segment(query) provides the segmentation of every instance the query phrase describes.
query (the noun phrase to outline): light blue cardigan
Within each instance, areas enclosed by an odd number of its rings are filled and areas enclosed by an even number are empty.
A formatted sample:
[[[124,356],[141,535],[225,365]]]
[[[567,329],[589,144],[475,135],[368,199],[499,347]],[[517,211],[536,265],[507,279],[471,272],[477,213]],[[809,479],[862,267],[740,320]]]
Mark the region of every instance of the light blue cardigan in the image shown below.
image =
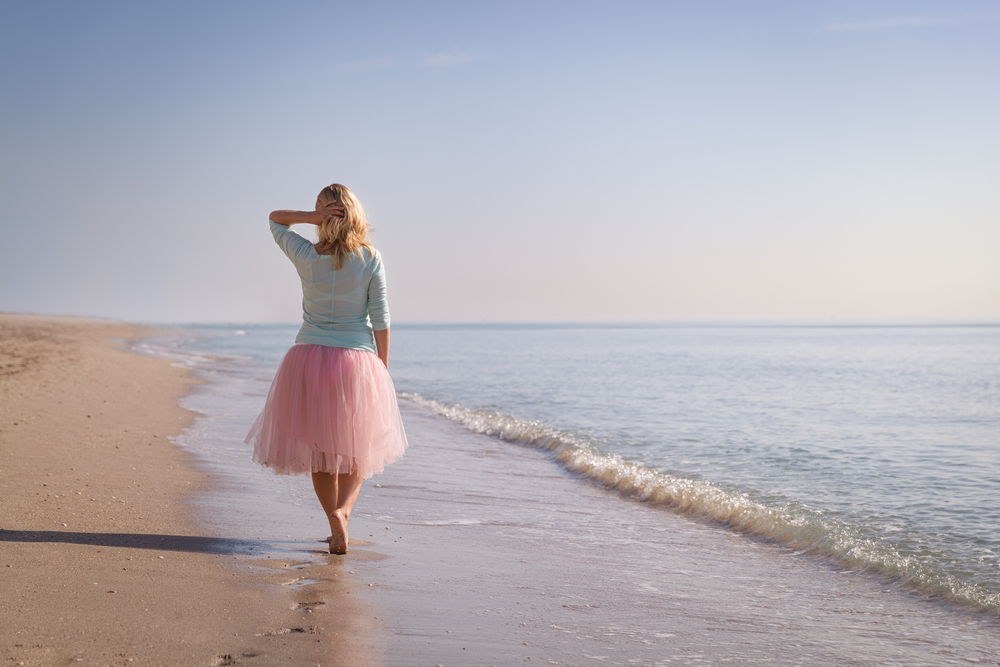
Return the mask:
[[[319,255],[312,243],[286,226],[270,221],[270,227],[275,241],[295,266],[301,280],[303,296],[303,324],[294,342],[357,349],[376,353],[372,331],[389,329],[390,321],[383,264],[380,254],[376,251],[373,255],[363,248],[345,257],[341,269],[334,270],[334,258],[329,255]]]

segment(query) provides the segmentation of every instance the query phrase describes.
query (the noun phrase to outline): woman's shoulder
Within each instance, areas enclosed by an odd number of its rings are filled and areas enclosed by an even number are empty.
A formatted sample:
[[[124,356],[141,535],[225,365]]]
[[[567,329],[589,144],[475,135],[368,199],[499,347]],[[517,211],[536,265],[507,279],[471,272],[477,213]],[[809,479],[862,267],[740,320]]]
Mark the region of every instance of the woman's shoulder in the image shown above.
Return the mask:
[[[359,270],[363,271],[370,268],[378,269],[382,263],[382,259],[378,250],[373,247],[368,248],[364,247],[360,247],[349,254],[344,255],[344,262],[341,268],[345,268],[349,265],[355,270]],[[319,257],[331,257],[331,255],[322,255]]]
[[[271,230],[275,241],[287,256],[294,262],[307,261],[315,256],[315,249],[313,245],[310,241],[291,229],[291,227],[286,225],[280,225],[272,220],[270,223]]]
[[[381,256],[378,250],[373,246],[361,246],[352,254],[357,256],[367,263],[374,262],[381,262]]]

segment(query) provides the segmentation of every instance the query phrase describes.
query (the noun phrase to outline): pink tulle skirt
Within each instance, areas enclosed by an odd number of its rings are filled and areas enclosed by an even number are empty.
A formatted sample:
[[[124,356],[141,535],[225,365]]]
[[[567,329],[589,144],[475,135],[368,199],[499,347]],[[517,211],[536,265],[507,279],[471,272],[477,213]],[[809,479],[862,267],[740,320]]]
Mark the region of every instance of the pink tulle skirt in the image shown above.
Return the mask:
[[[254,447],[253,460],[279,474],[307,474],[312,472],[357,473],[366,480],[403,455],[407,442],[392,381],[384,365],[376,355],[366,351],[317,345],[295,345],[286,354],[272,383],[265,406],[244,441]]]

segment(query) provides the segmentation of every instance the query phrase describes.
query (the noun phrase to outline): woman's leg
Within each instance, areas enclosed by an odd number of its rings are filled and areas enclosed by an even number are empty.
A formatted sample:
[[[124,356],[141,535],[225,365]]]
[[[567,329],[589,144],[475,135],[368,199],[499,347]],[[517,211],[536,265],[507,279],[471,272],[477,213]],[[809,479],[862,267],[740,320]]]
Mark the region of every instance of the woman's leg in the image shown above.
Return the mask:
[[[312,477],[314,488],[324,510],[328,517],[331,529],[330,553],[342,554],[347,552],[348,544],[347,525],[351,511],[361,488],[362,479],[357,473],[345,474],[335,474],[319,472],[313,472]]]

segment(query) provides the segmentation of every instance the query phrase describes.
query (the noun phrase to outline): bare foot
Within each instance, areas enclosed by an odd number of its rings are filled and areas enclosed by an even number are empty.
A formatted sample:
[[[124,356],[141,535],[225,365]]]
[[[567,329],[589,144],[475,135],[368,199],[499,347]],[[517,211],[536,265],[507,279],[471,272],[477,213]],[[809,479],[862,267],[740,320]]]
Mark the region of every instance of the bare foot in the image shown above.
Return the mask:
[[[345,554],[348,550],[348,541],[347,522],[344,517],[342,511],[338,509],[330,514],[329,519],[332,534],[330,540],[329,553],[334,554]]]

